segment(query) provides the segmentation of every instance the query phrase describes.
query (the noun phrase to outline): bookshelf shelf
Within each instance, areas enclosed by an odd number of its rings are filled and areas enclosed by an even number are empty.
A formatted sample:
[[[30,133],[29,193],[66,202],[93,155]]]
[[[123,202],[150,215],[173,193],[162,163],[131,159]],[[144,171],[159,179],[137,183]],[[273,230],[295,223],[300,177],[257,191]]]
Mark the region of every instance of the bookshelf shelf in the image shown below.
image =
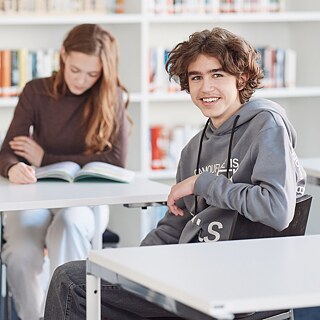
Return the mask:
[[[320,86],[318,87],[304,87],[282,88],[270,88],[260,89],[256,91],[254,95],[255,97],[274,98],[292,98],[299,97],[297,98],[310,97],[320,97]],[[148,99],[150,103],[159,102],[177,102],[190,101],[190,97],[187,93],[183,92],[179,92],[177,93],[154,93],[150,94]]]
[[[18,98],[16,97],[7,97],[9,98],[2,97],[0,100],[0,108],[14,108],[16,105],[18,101]]]
[[[291,88],[278,88],[272,89],[274,88],[257,90],[254,95],[255,97],[274,98],[297,98],[320,97],[320,87],[293,87]]]
[[[181,23],[225,23],[261,23],[284,22],[282,23],[291,22],[305,22],[320,21],[320,12],[304,11],[302,12],[286,12],[264,13],[234,13],[212,14],[177,14],[173,15],[165,14],[149,14],[147,17],[148,22],[152,24],[161,23],[159,24],[166,23],[178,24]]]
[[[134,103],[140,103],[142,101],[142,97],[140,93],[130,93],[130,101]]]
[[[140,24],[142,19],[141,14],[96,14],[75,14],[74,15],[66,14],[54,15],[56,14],[46,15],[29,14],[27,15],[0,15],[0,26],[33,25],[72,25],[84,23],[121,24]]]
[[[5,97],[1,98],[0,99],[0,108],[14,108],[16,105],[18,101],[18,97]],[[141,96],[141,94],[137,93],[131,93],[130,96],[130,102],[135,103],[140,103],[142,99]]]

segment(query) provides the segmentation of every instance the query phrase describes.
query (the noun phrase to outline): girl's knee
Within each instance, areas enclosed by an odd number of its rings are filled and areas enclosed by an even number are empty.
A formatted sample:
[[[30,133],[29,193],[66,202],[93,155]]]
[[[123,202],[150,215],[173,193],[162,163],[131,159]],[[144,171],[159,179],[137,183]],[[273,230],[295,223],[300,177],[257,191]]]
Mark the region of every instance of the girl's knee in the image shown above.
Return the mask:
[[[92,210],[88,207],[73,207],[69,208],[65,208],[56,213],[54,219],[54,224],[58,225],[64,228],[72,228],[76,226],[79,226],[83,224],[88,224],[93,223],[93,214]]]

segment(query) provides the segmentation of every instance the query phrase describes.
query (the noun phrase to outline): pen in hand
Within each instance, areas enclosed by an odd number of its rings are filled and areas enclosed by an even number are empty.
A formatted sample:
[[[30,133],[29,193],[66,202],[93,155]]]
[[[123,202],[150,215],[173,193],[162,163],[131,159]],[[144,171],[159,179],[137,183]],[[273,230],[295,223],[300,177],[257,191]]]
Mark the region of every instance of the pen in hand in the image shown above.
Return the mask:
[[[29,130],[29,136],[32,140],[33,137],[34,131],[34,126],[32,125],[30,125]]]

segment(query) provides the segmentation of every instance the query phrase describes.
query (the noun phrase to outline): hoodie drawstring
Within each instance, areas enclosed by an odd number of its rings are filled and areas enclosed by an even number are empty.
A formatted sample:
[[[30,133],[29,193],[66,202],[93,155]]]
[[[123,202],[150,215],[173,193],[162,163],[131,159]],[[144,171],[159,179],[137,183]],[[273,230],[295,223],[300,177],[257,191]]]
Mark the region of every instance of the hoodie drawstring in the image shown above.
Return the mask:
[[[237,115],[233,123],[231,134],[229,142],[228,154],[227,163],[227,178],[229,179],[230,162],[231,158],[231,154],[233,138],[237,122],[240,117],[240,115]],[[205,133],[208,126],[210,122],[210,118],[209,118],[206,123],[202,132],[200,140],[197,158],[196,171],[196,175],[199,174],[200,158],[201,157],[202,145]],[[195,194],[195,199],[194,216],[197,215],[197,197]]]
[[[231,158],[231,154],[233,138],[237,122],[240,117],[240,115],[237,115],[234,121],[233,125],[229,142],[228,154],[227,163],[227,178],[229,179],[230,162]]]

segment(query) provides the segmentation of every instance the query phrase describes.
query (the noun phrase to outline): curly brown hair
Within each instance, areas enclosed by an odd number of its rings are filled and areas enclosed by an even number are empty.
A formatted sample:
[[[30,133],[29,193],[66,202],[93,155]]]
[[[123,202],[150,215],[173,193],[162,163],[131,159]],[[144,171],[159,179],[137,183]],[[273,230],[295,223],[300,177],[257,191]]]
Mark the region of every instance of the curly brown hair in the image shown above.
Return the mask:
[[[252,46],[244,39],[223,28],[216,27],[211,30],[204,30],[200,32],[196,32],[190,35],[188,40],[177,44],[170,53],[166,66],[169,77],[180,84],[182,90],[186,90],[189,94],[188,71],[189,65],[201,54],[214,57],[219,61],[224,71],[236,77],[241,103],[247,102],[258,87],[259,87],[263,78],[263,72],[258,63],[260,56],[256,49]],[[245,83],[239,83],[242,75],[247,79]]]

